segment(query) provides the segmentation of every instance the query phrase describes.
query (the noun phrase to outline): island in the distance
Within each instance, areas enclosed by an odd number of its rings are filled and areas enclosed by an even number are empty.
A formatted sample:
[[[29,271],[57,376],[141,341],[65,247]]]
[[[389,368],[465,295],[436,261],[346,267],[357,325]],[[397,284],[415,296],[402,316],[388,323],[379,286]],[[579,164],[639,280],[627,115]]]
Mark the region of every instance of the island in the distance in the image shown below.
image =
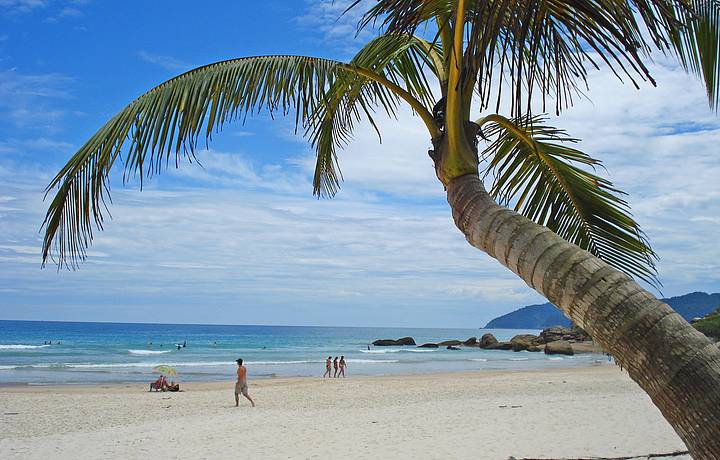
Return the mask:
[[[542,329],[554,326],[570,327],[571,321],[556,307],[551,303],[526,306],[507,314],[498,317],[488,322],[485,328],[490,329]],[[704,292],[694,292],[685,295],[660,299],[669,305],[688,321],[707,315],[720,307],[720,293],[709,294]]]

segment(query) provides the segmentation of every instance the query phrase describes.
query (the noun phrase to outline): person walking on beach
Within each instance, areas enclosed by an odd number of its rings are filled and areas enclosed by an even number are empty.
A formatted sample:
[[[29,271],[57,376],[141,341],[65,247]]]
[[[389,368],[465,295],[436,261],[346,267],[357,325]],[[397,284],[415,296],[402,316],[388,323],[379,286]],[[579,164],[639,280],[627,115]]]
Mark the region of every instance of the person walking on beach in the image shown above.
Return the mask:
[[[324,379],[327,375],[328,378],[332,377],[331,374],[331,366],[332,358],[333,357],[329,356],[328,357],[326,360],[326,370],[323,376]]]
[[[237,380],[235,386],[235,397],[236,407],[240,406],[239,405],[239,395],[241,394],[251,402],[252,407],[255,407],[255,404],[253,400],[249,395],[248,391],[247,378],[247,370],[243,363],[243,359],[237,359],[236,361],[238,365],[237,376]]]
[[[334,371],[334,378],[337,378],[338,376],[339,365],[338,362],[338,357],[336,356],[333,361]]]
[[[345,374],[346,363],[344,359],[344,355],[340,357],[339,365],[340,377],[341,375],[344,379],[346,377]]]

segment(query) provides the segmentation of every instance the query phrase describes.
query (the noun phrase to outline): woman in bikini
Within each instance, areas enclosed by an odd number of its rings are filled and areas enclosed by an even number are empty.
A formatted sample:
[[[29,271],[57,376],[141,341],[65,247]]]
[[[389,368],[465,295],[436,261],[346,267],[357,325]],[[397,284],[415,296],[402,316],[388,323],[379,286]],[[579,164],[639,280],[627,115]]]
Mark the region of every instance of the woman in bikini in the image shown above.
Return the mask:
[[[337,355],[334,359],[333,363],[334,369],[334,378],[337,378],[338,376],[339,365],[338,364],[338,359]]]
[[[324,379],[327,376],[329,379],[331,376],[331,367],[332,357],[330,356],[329,355],[326,361],[326,370],[323,376]]]
[[[343,378],[347,377],[345,375],[346,361],[344,360],[344,356],[341,356],[340,358],[339,365],[340,374]]]

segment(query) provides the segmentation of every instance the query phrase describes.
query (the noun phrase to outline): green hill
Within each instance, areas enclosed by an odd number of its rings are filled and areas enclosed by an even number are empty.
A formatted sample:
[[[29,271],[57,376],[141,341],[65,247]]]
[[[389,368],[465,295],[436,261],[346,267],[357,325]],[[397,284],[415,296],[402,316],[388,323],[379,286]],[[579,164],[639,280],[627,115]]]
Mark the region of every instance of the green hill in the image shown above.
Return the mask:
[[[707,316],[701,320],[693,323],[693,326],[701,332],[708,336],[716,339],[720,339],[720,307],[719,309]]]
[[[550,303],[527,306],[496,318],[487,323],[486,328],[531,329],[540,329],[552,326],[569,326],[570,322],[559,309]],[[685,295],[661,299],[675,310],[688,321],[698,317],[703,317],[720,307],[720,293],[709,294],[704,292],[694,292]]]

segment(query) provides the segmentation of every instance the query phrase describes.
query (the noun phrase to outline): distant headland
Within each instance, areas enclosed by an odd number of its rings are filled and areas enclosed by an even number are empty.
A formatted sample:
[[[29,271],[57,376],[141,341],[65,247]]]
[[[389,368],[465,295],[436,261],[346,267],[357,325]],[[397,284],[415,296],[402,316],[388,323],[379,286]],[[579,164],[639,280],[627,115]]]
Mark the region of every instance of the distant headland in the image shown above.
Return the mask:
[[[549,303],[526,306],[504,315],[498,317],[488,322],[485,328],[491,329],[542,329],[554,326],[570,327],[571,321],[556,307]],[[703,317],[720,307],[720,293],[709,294],[704,292],[694,292],[679,296],[660,299],[669,305],[688,321],[699,317]]]

